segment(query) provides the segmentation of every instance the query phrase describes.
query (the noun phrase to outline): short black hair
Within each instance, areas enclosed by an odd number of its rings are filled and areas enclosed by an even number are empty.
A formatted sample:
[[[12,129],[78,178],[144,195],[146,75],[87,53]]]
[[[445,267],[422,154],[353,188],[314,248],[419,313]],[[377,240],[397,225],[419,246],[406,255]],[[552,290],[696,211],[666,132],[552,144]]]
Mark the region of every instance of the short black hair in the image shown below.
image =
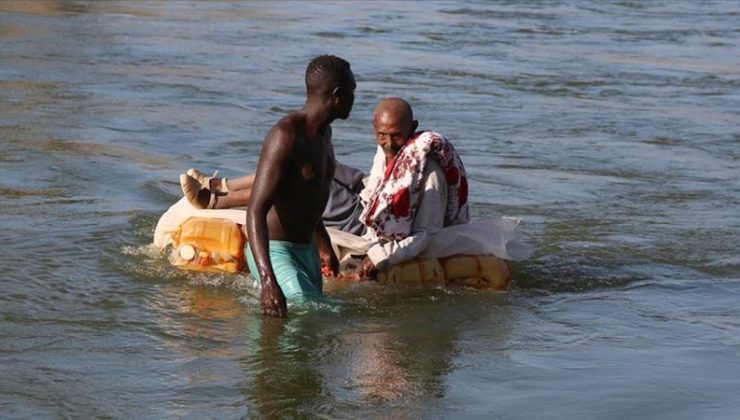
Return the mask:
[[[348,79],[351,73],[350,64],[342,58],[332,55],[320,55],[311,60],[306,70],[305,81],[308,93],[332,90],[335,84],[339,84]]]

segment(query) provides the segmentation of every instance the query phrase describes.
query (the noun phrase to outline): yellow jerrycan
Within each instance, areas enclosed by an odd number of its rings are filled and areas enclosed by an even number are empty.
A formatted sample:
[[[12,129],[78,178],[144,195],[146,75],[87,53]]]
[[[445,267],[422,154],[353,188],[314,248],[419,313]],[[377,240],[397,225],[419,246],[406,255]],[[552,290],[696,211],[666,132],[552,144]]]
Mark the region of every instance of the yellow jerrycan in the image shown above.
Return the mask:
[[[501,291],[509,291],[512,280],[512,269],[506,261],[493,255],[454,255],[449,257],[424,259],[416,258],[391,267],[388,271],[379,273],[378,282],[388,284],[412,284],[417,283],[427,285],[447,285],[464,286]]]
[[[244,246],[246,241],[246,236],[239,225],[227,219],[215,218],[191,217],[184,221],[173,235],[173,247],[169,257],[171,264],[190,270],[209,272],[228,272],[233,273],[244,270],[246,266]]]

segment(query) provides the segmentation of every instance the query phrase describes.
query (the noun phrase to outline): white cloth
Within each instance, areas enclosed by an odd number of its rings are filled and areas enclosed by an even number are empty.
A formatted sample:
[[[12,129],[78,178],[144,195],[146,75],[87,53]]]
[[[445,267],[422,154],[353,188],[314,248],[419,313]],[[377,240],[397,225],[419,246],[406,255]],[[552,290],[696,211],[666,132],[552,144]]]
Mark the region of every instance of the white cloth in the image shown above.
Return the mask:
[[[373,162],[370,173],[363,182],[365,187],[360,193],[360,198],[364,206],[367,205],[373,193],[373,186],[377,185],[381,182],[386,166],[386,157],[381,147],[379,145],[376,149],[376,153],[373,159]]]
[[[501,217],[490,221],[455,225],[444,228],[431,235],[426,242],[426,247],[415,257],[426,258],[441,258],[453,255],[494,255],[503,259],[516,261],[526,259],[531,255],[532,249],[516,239],[520,219],[505,217]],[[331,228],[327,228],[333,245],[341,261],[366,254],[376,243],[365,238]]]
[[[333,243],[342,251],[338,253],[340,259],[349,255],[366,254],[380,271],[392,266],[417,257],[428,258],[440,258],[458,254],[481,255],[492,255],[509,260],[521,260],[527,258],[532,252],[531,248],[516,240],[519,219],[502,217],[488,222],[461,224],[444,227],[444,222],[447,197],[447,187],[445,174],[437,162],[431,159],[423,174],[423,192],[418,213],[412,226],[411,235],[403,240],[381,243],[371,230],[361,237],[330,229],[329,233]],[[385,154],[378,146],[367,185],[374,185],[373,178],[383,176],[386,166]],[[366,188],[360,193],[361,200],[366,204],[372,192]]]
[[[360,220],[368,229],[372,229],[378,237],[386,240],[401,241],[409,235],[418,213],[421,199],[424,189],[424,184],[428,162],[434,161],[441,168],[446,187],[446,202],[442,204],[445,211],[444,226],[469,223],[468,184],[464,166],[460,157],[452,144],[442,135],[433,131],[420,131],[413,135],[384,167],[383,177],[372,177],[378,184],[366,186],[372,193],[360,216]]]
[[[444,223],[446,211],[448,190],[444,172],[439,164],[433,159],[429,159],[422,176],[422,187],[419,199],[419,207],[411,226],[410,234],[402,240],[391,240],[385,241],[379,240],[372,229],[368,228],[365,238],[374,243],[368,250],[367,255],[379,270],[384,270],[390,266],[415,258],[427,248],[432,236],[444,228]]]

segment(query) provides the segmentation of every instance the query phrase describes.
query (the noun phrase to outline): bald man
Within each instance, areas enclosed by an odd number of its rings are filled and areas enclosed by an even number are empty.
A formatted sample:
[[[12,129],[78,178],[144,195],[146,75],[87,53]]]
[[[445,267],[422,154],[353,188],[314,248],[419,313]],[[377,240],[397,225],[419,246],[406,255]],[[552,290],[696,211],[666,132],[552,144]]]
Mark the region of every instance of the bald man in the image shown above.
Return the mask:
[[[408,102],[400,98],[388,98],[382,100],[375,109],[373,123],[378,149],[367,185],[361,194],[364,208],[359,220],[367,227],[367,233],[363,236],[373,242],[361,265],[360,278],[373,278],[378,271],[416,257],[426,248],[434,234],[451,225],[469,222],[467,179],[462,161],[452,145],[444,136],[433,131],[416,131],[419,123],[414,119],[412,109]]]

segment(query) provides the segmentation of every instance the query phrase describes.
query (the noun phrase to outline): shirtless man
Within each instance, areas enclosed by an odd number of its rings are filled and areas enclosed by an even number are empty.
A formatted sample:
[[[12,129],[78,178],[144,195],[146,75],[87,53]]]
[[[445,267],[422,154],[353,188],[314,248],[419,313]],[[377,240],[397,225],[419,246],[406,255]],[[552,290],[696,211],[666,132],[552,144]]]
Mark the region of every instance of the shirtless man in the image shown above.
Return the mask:
[[[349,63],[338,57],[325,55],[314,58],[307,67],[306,74],[307,99],[303,108],[282,118],[272,128],[264,140],[252,188],[246,223],[249,241],[247,255],[250,271],[261,283],[260,301],[265,315],[283,317],[287,315],[286,295],[295,298],[322,295],[322,280],[318,247],[334,273],[338,272],[338,262],[331,248],[330,240],[321,219],[329,195],[329,186],[335,170],[335,158],[331,141],[332,134],[330,124],[337,118],[346,119],[351,112],[356,84]]]

